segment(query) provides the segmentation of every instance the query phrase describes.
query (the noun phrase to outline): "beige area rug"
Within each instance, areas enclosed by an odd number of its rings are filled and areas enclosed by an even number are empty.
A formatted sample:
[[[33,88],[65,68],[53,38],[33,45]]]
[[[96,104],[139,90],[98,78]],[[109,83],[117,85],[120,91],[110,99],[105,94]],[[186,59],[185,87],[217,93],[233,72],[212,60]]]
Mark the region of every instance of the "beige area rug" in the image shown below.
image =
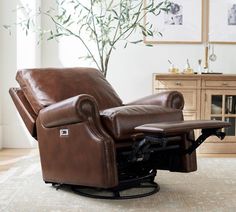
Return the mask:
[[[41,175],[40,164],[38,156],[31,156],[20,161],[6,173],[0,175],[0,211],[3,212],[57,212],[61,211],[65,212],[70,211],[75,212],[80,211],[84,212],[88,211],[95,212],[114,212],[119,211],[132,212],[151,211],[155,212],[162,211],[217,211],[236,212],[236,158],[200,158],[198,161],[198,171],[190,174],[173,173],[166,171],[158,171],[158,175],[156,181],[160,184],[161,188],[160,192],[152,196],[131,200],[98,200],[79,196],[69,191],[61,190],[56,190],[49,185],[43,183]]]

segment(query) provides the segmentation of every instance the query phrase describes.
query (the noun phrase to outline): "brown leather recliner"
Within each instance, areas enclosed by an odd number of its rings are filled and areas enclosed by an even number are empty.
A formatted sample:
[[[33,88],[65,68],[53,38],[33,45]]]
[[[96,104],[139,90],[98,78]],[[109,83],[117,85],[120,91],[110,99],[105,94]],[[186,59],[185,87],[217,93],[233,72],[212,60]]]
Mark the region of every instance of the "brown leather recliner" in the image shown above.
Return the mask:
[[[123,104],[121,99],[98,70],[90,68],[48,68],[46,69],[31,69],[18,71],[16,78],[21,88],[10,88],[10,94],[26,126],[33,137],[38,141],[42,168],[43,178],[46,183],[51,183],[56,186],[62,184],[95,188],[100,188],[115,191],[118,198],[117,192],[126,188],[137,186],[141,182],[154,181],[155,171],[159,169],[181,172],[194,172],[197,168],[195,151],[190,154],[176,154],[171,147],[178,145],[178,149],[186,150],[194,139],[193,130],[186,134],[174,135],[167,138],[170,145],[155,144],[153,149],[151,144],[142,146],[145,157],[135,157],[137,145],[141,146],[144,134],[135,131],[135,127],[145,124],[165,122],[174,122],[183,120],[182,110],[184,106],[184,100],[181,93],[174,91],[169,91],[149,96],[127,104]]]

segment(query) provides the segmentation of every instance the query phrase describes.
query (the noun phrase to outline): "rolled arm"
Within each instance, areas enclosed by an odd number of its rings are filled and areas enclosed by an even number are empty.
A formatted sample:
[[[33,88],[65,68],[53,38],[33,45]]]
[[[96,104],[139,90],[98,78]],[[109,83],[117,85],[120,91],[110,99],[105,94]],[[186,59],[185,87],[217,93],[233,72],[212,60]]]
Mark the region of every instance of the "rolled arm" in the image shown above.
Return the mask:
[[[86,94],[82,94],[59,102],[49,106],[41,110],[39,116],[41,122],[43,126],[48,128],[53,127],[61,126],[71,124],[82,122],[88,120],[90,116],[95,116],[94,111],[97,111],[96,109],[97,105],[96,100],[91,96]],[[94,109],[95,106],[95,110]]]
[[[128,105],[158,105],[162,106],[177,109],[181,109],[181,111],[184,107],[184,98],[182,94],[180,92],[176,91],[164,91],[166,92],[162,92],[145,97],[132,102],[127,104]]]

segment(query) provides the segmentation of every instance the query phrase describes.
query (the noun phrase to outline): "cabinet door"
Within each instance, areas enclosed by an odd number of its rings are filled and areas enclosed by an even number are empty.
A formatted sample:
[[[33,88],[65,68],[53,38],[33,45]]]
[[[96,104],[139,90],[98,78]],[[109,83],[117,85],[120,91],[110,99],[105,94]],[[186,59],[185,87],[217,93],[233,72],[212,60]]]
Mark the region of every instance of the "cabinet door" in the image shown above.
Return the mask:
[[[232,90],[206,90],[208,91],[202,90],[202,96],[201,119],[204,120],[216,120],[229,121],[232,125],[230,128],[222,129],[222,131],[225,131],[226,135],[225,139],[222,141],[215,136],[209,137],[205,143],[199,147],[198,153],[205,153],[209,154],[213,153],[220,154],[235,154],[236,152],[236,114],[235,108],[236,100],[236,92]]]
[[[226,133],[226,137],[223,142],[236,142],[236,93],[235,91],[227,90],[215,91],[211,90],[207,90],[205,93],[205,101],[203,104],[204,115],[203,119],[220,120],[230,122],[232,126],[222,130]],[[208,141],[213,142],[218,140],[215,137],[213,138],[208,139]]]

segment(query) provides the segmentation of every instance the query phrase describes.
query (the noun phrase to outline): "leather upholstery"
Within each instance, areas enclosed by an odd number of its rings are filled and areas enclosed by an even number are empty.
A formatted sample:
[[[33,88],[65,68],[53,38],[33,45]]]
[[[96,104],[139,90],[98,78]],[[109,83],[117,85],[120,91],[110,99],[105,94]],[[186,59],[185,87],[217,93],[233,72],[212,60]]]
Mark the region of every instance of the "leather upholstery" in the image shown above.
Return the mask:
[[[156,123],[168,121],[179,121],[183,120],[183,116],[181,110],[166,108],[160,106],[154,105],[129,105],[125,106],[107,109],[100,112],[101,118],[103,124],[107,130],[114,138],[118,140],[127,139],[131,137],[134,132],[134,128],[140,125],[151,123]]]
[[[81,115],[78,119],[78,123],[72,123],[61,126],[62,123],[59,124],[52,121],[54,116],[61,115],[66,115],[67,107],[64,107],[65,111],[61,110],[56,113],[51,109],[40,112],[37,122],[37,128],[39,143],[40,156],[44,181],[49,182],[55,182],[79,185],[92,186],[104,188],[108,188],[116,186],[118,183],[118,178],[116,162],[116,155],[114,141],[104,130],[100,122],[98,107],[94,99],[87,95],[83,95],[71,99],[67,102],[74,102],[74,106]],[[68,129],[69,133],[68,136],[60,136],[60,129]],[[43,122],[46,124],[54,124],[59,126],[43,127]],[[45,119],[47,115],[51,118]],[[69,116],[71,116],[71,112],[69,112]]]
[[[17,81],[19,82],[21,89],[10,89],[10,93],[17,108],[29,131],[33,136],[37,136],[39,143],[40,156],[44,181],[51,182],[89,186],[93,186],[103,188],[111,188],[119,185],[119,174],[117,158],[118,152],[125,148],[131,148],[134,141],[130,138],[134,133],[134,127],[144,124],[168,121],[178,121],[183,120],[182,109],[184,104],[184,100],[179,92],[165,92],[161,94],[156,94],[130,103],[124,106],[121,100],[113,89],[103,76],[97,70],[88,68],[65,68],[61,69],[51,68],[46,69],[35,69],[21,70],[17,72]],[[180,156],[176,158],[176,163],[172,163],[172,159],[164,155],[160,155],[161,159],[161,163],[157,163],[154,168],[182,172],[190,172],[197,169],[195,152],[187,156]],[[188,137],[185,136],[176,138],[170,138],[179,143],[183,149],[192,143],[187,140],[194,135],[190,132]],[[60,129],[68,129],[68,135],[60,136]],[[124,142],[126,145],[119,145]]]
[[[185,133],[190,131],[194,129],[211,129],[213,128],[220,129],[223,127],[228,127],[231,125],[228,123],[222,123],[222,121],[210,120],[205,120],[203,123],[203,120],[188,120],[190,121],[186,121],[178,122],[180,121],[174,122],[175,121],[167,122],[156,123],[150,124],[146,124],[139,126],[135,128],[135,131],[139,132],[158,133],[166,134],[167,133]]]
[[[43,126],[48,128],[53,127],[63,126],[64,125],[78,123],[86,120],[86,115],[83,110],[87,107],[88,103],[97,107],[97,105],[96,101],[92,96],[84,94],[80,95],[64,100],[49,106],[45,108],[40,111],[41,122]]]
[[[35,138],[37,138],[36,125],[36,120],[37,116],[34,112],[29,103],[25,97],[23,92],[21,89],[17,88],[11,88],[9,91],[10,94],[17,108],[17,109],[21,116],[30,134]]]
[[[127,104],[128,105],[157,105],[161,106],[166,107],[177,109],[181,109],[181,111],[184,107],[184,98],[182,94],[180,92],[176,91],[166,91],[164,92],[163,92],[148,96],[137,100]]]
[[[87,94],[96,97],[98,104],[100,110],[113,107],[121,106],[122,102],[121,100],[111,86],[105,79],[100,72],[95,69],[89,68],[65,68],[61,69],[55,68],[48,68],[46,69],[33,69],[21,70],[17,72],[16,80],[17,80],[25,95],[25,96],[31,105],[35,113],[38,114],[41,109],[48,106],[65,99],[82,94]]]

